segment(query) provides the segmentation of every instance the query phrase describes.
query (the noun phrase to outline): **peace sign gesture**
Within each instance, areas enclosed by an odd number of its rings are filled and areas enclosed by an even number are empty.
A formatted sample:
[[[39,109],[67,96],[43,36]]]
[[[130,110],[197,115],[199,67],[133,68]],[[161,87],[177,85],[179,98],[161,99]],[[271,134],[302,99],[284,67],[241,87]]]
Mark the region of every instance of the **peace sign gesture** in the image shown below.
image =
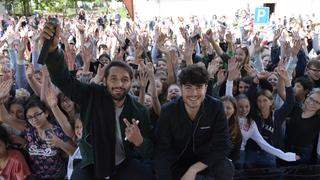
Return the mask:
[[[125,134],[126,135],[125,140],[127,140],[132,143],[136,146],[140,146],[143,142],[143,138],[140,132],[140,130],[138,126],[139,122],[138,120],[132,119],[132,123],[130,123],[125,117],[123,120],[126,125]]]

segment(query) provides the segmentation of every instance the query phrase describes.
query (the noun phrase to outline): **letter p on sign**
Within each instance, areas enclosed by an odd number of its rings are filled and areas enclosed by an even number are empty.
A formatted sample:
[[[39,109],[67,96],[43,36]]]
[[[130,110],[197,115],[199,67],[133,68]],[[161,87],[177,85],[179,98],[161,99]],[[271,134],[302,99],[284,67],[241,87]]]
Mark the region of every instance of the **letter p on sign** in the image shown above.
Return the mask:
[[[269,7],[265,7],[261,8],[256,8],[255,10],[254,23],[260,25],[265,25],[269,23]]]

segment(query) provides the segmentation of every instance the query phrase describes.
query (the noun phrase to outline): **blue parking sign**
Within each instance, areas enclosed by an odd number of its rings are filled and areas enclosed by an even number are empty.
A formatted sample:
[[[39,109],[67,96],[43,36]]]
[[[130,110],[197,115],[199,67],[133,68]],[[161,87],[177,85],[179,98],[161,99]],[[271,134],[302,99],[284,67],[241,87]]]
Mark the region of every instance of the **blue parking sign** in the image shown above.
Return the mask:
[[[263,24],[268,24],[269,22],[269,7],[264,7],[260,8],[256,8],[255,10],[254,23],[256,24],[265,25]]]

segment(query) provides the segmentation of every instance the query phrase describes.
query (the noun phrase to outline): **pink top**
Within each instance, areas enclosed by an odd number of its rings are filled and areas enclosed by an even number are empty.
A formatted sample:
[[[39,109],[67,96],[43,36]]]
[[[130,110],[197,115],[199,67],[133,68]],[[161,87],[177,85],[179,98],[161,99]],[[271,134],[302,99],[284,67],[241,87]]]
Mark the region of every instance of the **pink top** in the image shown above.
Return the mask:
[[[9,149],[8,152],[9,158],[8,156],[8,161],[5,167],[1,173],[0,176],[7,180],[21,180],[26,179],[27,176],[31,174],[27,163],[23,155],[17,150],[13,150]]]

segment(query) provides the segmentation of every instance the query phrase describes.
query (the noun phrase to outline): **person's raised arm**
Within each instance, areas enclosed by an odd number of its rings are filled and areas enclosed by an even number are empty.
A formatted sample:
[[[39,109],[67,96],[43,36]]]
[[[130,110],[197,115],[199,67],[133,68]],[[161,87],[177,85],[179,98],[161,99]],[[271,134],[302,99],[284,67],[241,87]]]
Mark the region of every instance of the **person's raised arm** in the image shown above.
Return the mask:
[[[213,38],[213,34],[211,29],[209,29],[205,34],[205,38],[207,38],[210,43],[215,51],[219,56],[222,56],[224,52],[223,51],[219,45],[215,42]]]
[[[272,146],[267,142],[264,139],[261,135],[255,123],[252,124],[254,131],[251,137],[261,148],[262,149],[267,152],[275,156],[276,156],[281,159],[287,161],[295,161],[299,159],[301,158],[295,154],[297,153],[286,152],[288,153],[286,153],[284,152],[279,149],[275,148]]]
[[[81,83],[77,80],[69,73],[68,68],[66,64],[63,51],[60,49],[58,49],[58,44],[61,31],[60,25],[56,29],[56,34],[52,33],[53,26],[47,23],[44,28],[41,34],[41,37],[47,40],[53,38],[53,39],[48,50],[49,53],[47,58],[44,63],[46,64],[50,75],[51,80],[62,92],[74,102],[80,104],[87,104],[86,102],[88,98],[82,98],[84,97],[88,97],[92,86]]]
[[[241,72],[240,71],[240,65],[236,60],[236,58],[232,58],[229,60],[228,67],[228,76],[226,85],[226,89],[225,96],[233,96],[233,82],[240,77]]]
[[[145,65],[144,65],[142,61],[139,65],[138,72],[139,70],[139,83],[140,87],[139,96],[139,102],[142,104],[144,104],[145,98],[145,94],[146,88],[148,81],[148,73],[147,73]]]
[[[69,140],[70,141],[65,141],[63,140],[55,134],[53,133],[51,133],[51,137],[52,137],[51,139],[47,139],[46,142],[50,145],[58,148],[62,150],[67,154],[70,156],[75,152],[76,148],[76,146]]]
[[[31,48],[32,60],[32,64],[35,70],[35,72],[39,72],[41,69],[41,65],[37,63],[40,53],[40,44],[43,44],[40,41],[40,33],[37,29],[37,31],[34,31],[31,39],[28,39],[31,41],[31,45],[32,49]]]
[[[280,97],[283,101],[286,99],[285,83],[285,82],[283,78],[280,77],[278,80],[277,87],[277,92]],[[281,59],[278,64],[277,70],[278,69],[285,69],[285,64],[287,63],[286,59]]]
[[[152,102],[153,102],[152,107],[153,105],[153,109],[158,116],[159,114],[160,116],[161,106],[156,89],[155,81],[154,68],[152,63],[150,61],[147,65],[147,70],[150,84],[149,84],[151,92]]]
[[[97,73],[94,78],[93,77],[90,81],[90,83],[101,84],[99,83],[103,82],[104,74],[105,68],[106,70],[107,65],[103,65],[99,64],[97,71]]]
[[[73,130],[71,125],[66,116],[60,109],[58,105],[58,100],[57,95],[53,89],[52,88],[53,85],[51,83],[50,86],[47,90],[46,95],[46,100],[55,118],[59,124],[63,131],[68,137],[73,138],[75,134]]]
[[[286,96],[283,104],[280,109],[276,110],[274,115],[276,120],[277,119],[280,121],[275,123],[277,123],[281,126],[286,119],[287,116],[291,113],[295,103],[295,98],[292,86],[291,85],[291,79],[290,79],[288,74],[289,74],[283,67],[279,67],[277,70],[281,81],[283,81],[285,85],[285,94]]]
[[[26,70],[27,80],[29,85],[35,94],[40,97],[41,91],[41,83],[34,77],[35,73],[34,67],[33,64],[28,64],[27,71]]]
[[[22,88],[28,89],[27,88],[27,83],[28,85],[26,74],[26,70],[25,59],[24,54],[26,49],[27,43],[27,39],[26,37],[22,37],[22,38],[20,41],[18,51],[17,65],[16,68],[16,77],[17,89]]]
[[[15,128],[15,129],[23,131],[26,127],[26,122],[22,120],[17,119],[8,113],[8,112],[4,104],[7,100],[9,97],[9,93],[11,89],[12,85],[12,79],[8,79],[6,80],[1,82],[0,85],[0,122],[3,122],[7,124],[11,127]]]

